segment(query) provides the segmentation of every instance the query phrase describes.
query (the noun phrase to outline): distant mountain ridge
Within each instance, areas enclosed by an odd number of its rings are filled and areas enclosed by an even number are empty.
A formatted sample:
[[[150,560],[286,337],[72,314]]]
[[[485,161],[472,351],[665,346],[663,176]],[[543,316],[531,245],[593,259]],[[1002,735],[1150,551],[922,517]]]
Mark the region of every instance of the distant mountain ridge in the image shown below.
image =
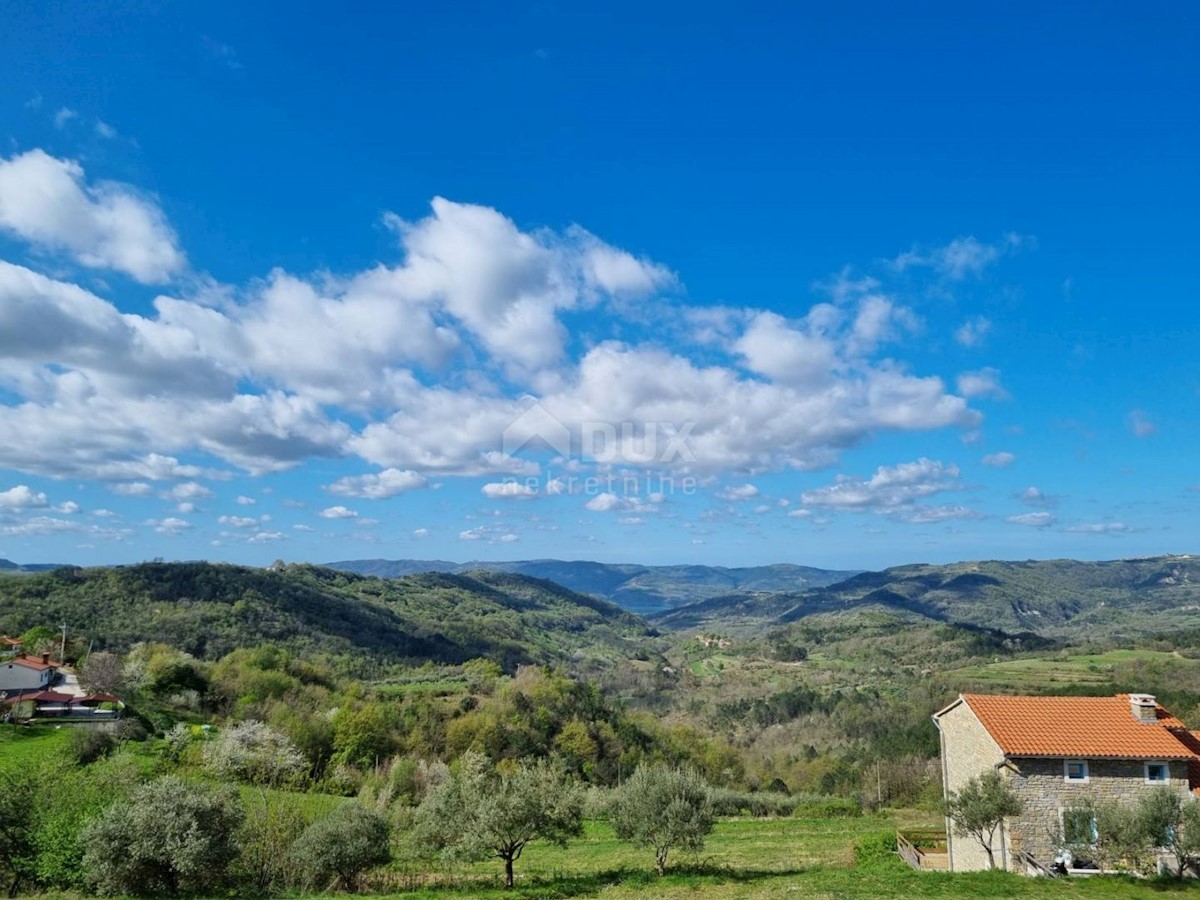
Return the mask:
[[[659,613],[732,592],[794,592],[829,586],[859,574],[863,570],[830,570],[791,564],[780,564],[752,567],[729,567],[694,565],[653,566],[545,559],[505,562],[477,561],[458,563],[443,560],[383,559],[364,559],[326,563],[331,568],[384,578],[396,578],[426,572],[458,574],[480,571],[514,574],[551,581],[577,592],[602,597],[629,611],[642,615]]]
[[[1000,629],[1011,633],[1034,632],[1042,636],[1078,639],[1090,636],[1109,638],[1200,628],[1200,557],[1164,556],[1107,561],[1048,560],[963,562],[945,565],[908,564],[876,572],[862,572],[834,585],[798,592],[734,592],[647,617],[657,626],[671,630],[756,631],[798,623],[811,616],[844,613],[874,608],[928,621]]]
[[[65,568],[66,564],[49,563],[31,564],[20,564],[4,558],[0,558],[0,571],[20,573],[32,573],[50,571],[60,568]]]

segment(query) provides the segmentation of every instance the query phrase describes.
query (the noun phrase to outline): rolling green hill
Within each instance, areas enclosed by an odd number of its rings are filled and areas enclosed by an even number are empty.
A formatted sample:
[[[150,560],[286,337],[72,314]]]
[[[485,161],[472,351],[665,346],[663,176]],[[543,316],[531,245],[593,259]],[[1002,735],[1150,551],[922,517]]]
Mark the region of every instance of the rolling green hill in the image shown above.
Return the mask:
[[[694,629],[748,631],[799,621],[814,615],[875,608],[943,623],[958,623],[1074,640],[1116,639],[1200,626],[1200,560],[1186,555],[1097,562],[1058,560],[1016,562],[996,561],[965,562],[939,566],[918,564],[859,574],[837,584],[808,591],[766,595],[739,593],[713,598],[651,617],[655,625],[674,630]]]
[[[605,601],[572,592],[555,584],[518,575],[478,572],[467,575],[432,573],[385,580],[308,565],[280,566],[267,570],[207,563],[150,563],[109,568],[64,568],[46,574],[0,575],[0,632],[19,633],[35,625],[67,623],[72,632],[86,634],[102,646],[122,651],[138,641],[159,641],[211,660],[236,648],[274,642],[307,653],[361,653],[380,660],[457,662],[486,655],[510,669],[520,663],[625,659],[646,652],[651,635],[644,621]]]

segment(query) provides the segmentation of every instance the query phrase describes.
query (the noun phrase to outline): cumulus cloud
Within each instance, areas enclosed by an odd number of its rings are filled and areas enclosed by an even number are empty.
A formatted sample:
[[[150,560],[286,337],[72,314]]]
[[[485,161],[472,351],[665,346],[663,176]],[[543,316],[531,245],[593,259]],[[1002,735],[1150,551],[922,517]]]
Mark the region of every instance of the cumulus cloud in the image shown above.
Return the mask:
[[[172,535],[176,535],[192,529],[194,526],[189,521],[174,517],[170,517],[159,520],[151,519],[146,524],[153,526],[154,530],[161,534]]]
[[[358,476],[346,476],[327,486],[326,490],[335,495],[368,499],[384,499],[425,487],[429,484],[426,478],[414,471],[389,468],[379,472]]]
[[[4,491],[0,491],[0,510],[17,511],[32,508],[41,508],[49,505],[45,492],[35,491],[26,485],[21,484]]]
[[[479,526],[474,528],[461,531],[458,536],[460,541],[482,541],[493,544],[500,543],[511,543],[520,540],[518,535],[506,529],[487,526]]]
[[[1057,497],[1047,494],[1039,488],[1035,486],[1029,486],[1018,494],[1017,497],[1021,502],[1029,506],[1038,507],[1048,507],[1056,505],[1058,501]]]
[[[1029,527],[1042,528],[1055,524],[1056,516],[1048,512],[1034,512],[1009,516],[1006,521],[1010,523]]]
[[[257,501],[255,498],[242,495],[239,495],[236,499],[236,503],[239,505],[255,505]]]
[[[995,453],[984,455],[980,461],[985,465],[996,468],[1005,468],[1011,465],[1016,459],[1015,454],[1007,451],[1001,451]]]
[[[950,281],[960,281],[970,277],[978,277],[1004,254],[1022,246],[1028,240],[1022,236],[1010,233],[996,243],[981,242],[973,236],[958,237],[944,245],[924,250],[915,249],[896,258],[894,265],[902,271],[914,267],[929,267]]]
[[[53,157],[38,148],[8,159],[0,159],[0,227],[47,250],[65,251],[85,267],[118,270],[146,284],[164,283],[184,268],[186,259],[177,246],[176,238],[158,205],[127,185],[105,182],[87,185],[83,168],[77,162]]]
[[[245,529],[258,527],[259,522],[256,518],[223,515],[218,518],[219,524],[234,528]]]
[[[514,481],[506,481],[502,482],[487,483],[482,486],[481,492],[490,499],[529,499],[537,496],[538,492],[534,487]]]
[[[944,518],[961,518],[976,515],[962,507],[939,507],[919,506],[917,501],[945,492],[962,490],[959,467],[922,457],[915,461],[894,466],[879,466],[871,479],[859,480],[844,475],[838,477],[833,484],[802,493],[803,507],[850,511],[870,511],[915,522],[934,521]]]
[[[1000,372],[993,368],[985,368],[978,371],[961,373],[956,380],[959,393],[968,398],[985,397],[997,399],[1004,399],[1009,396],[1000,383]]]
[[[320,511],[319,516],[328,519],[340,519],[357,518],[359,514],[355,511],[348,508],[342,505],[335,505],[324,509]]]
[[[610,245],[576,225],[561,231],[523,229],[496,210],[437,198],[426,217],[407,222],[391,216],[401,260],[346,274],[295,275],[278,269],[243,287],[182,285],[176,296],[158,296],[150,313],[125,312],[90,291],[10,263],[0,265],[0,387],[19,401],[0,405],[0,467],[39,475],[98,478],[128,485],[228,478],[232,466],[255,475],[283,470],[313,458],[357,457],[379,468],[376,473],[338,478],[326,489],[336,496],[380,500],[427,486],[434,475],[487,476],[491,483],[541,472],[536,460],[503,452],[505,430],[535,402],[562,424],[586,465],[631,463],[713,475],[827,467],[844,451],[884,432],[978,427],[982,417],[937,376],[914,373],[897,357],[875,358],[880,345],[901,340],[921,323],[872,281],[844,289],[797,320],[756,309],[690,310],[661,299],[654,308],[688,334],[668,350],[624,327],[625,302],[676,288],[679,280],[665,266]],[[170,232],[155,205],[124,186],[89,185],[77,165],[36,151],[0,163],[0,225],[44,247],[57,247],[153,282],[179,273],[185,264]],[[107,238],[88,237],[103,205],[120,195],[160,230],[139,242],[149,256],[132,261],[111,249],[125,220],[107,222]],[[46,211],[31,210],[24,188],[12,189],[14,168],[57,186]],[[568,342],[564,316],[585,308],[595,312],[597,335],[580,350]],[[612,440],[583,454],[586,435],[598,422],[612,429]],[[62,222],[81,223],[67,243]],[[626,341],[604,340],[607,327]]]
[[[737,502],[749,500],[758,497],[760,493],[759,489],[753,484],[746,483],[738,485],[730,485],[723,488],[716,493],[717,498],[723,500],[731,502]]]

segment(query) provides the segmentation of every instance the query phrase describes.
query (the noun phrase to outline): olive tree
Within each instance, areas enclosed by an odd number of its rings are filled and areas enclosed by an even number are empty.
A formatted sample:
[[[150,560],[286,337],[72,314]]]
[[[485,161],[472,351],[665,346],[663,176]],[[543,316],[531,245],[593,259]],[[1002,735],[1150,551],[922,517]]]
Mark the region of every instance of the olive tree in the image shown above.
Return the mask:
[[[975,838],[987,854],[989,870],[995,868],[994,851],[993,845],[1004,820],[1021,812],[1023,805],[1006,779],[993,769],[978,777],[971,777],[959,792],[950,794],[946,802],[946,812],[958,834]]]
[[[1200,859],[1200,803],[1193,797],[1166,786],[1161,786],[1139,799],[1137,811],[1146,844],[1153,849],[1159,847],[1169,850],[1176,859],[1175,875],[1181,878],[1189,865],[1195,866]]]
[[[582,794],[578,786],[546,761],[521,763],[514,771],[497,774],[483,755],[468,750],[459,760],[458,767],[428,793],[417,812],[417,842],[441,852],[446,859],[481,859],[494,856],[504,862],[506,887],[513,887],[515,863],[530,842],[543,839],[562,846],[582,833]]]
[[[665,874],[668,855],[673,848],[691,851],[700,851],[714,824],[714,815],[709,788],[701,775],[692,769],[661,766],[641,766],[618,791],[610,812],[610,820],[618,839],[652,848],[655,854],[656,872],[661,875]]]
[[[329,814],[308,826],[293,845],[291,855],[301,869],[307,872],[311,881],[319,888],[356,890],[361,875],[372,868],[390,861],[390,826],[382,816],[357,802],[352,801],[340,805]]]
[[[125,802],[112,805],[86,828],[81,838],[84,849],[83,868],[98,894],[151,896],[209,892],[221,887],[238,852],[235,836],[244,816],[235,788],[228,786],[213,787],[168,776],[138,787]]]

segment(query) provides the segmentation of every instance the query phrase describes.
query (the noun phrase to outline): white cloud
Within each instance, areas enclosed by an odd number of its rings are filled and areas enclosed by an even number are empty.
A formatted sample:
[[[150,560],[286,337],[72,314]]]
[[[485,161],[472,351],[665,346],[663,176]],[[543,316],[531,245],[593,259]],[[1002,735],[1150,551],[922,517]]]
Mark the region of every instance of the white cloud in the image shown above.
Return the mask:
[[[75,514],[80,512],[81,508],[79,504],[73,501],[66,501],[56,506],[56,511],[63,514]]]
[[[39,491],[35,491],[26,485],[21,484],[4,491],[0,491],[0,510],[20,511],[25,509],[45,507],[49,505],[46,494]]]
[[[346,476],[327,486],[326,490],[335,495],[368,499],[383,499],[428,486],[428,482],[425,477],[413,471],[389,468],[380,472],[358,476]]]
[[[56,129],[62,130],[69,122],[78,117],[78,113],[76,111],[66,107],[61,107],[55,114],[53,118],[54,125]]]
[[[41,247],[65,251],[86,267],[119,270],[146,284],[164,283],[184,268],[186,259],[176,244],[176,237],[158,206],[126,185],[104,182],[87,186],[83,169],[77,162],[53,157],[38,149],[7,159],[0,158],[0,226]]]
[[[325,272],[305,279],[277,270],[241,288],[199,282],[178,296],[158,296],[150,314],[127,313],[87,290],[0,262],[0,387],[22,399],[0,407],[0,467],[36,474],[138,483],[231,477],[230,469],[196,463],[214,459],[254,474],[281,471],[314,457],[333,459],[354,455],[381,468],[376,473],[338,478],[326,488],[336,496],[378,500],[427,486],[431,476],[484,475],[491,481],[541,473],[538,462],[501,453],[504,430],[535,401],[563,423],[577,446],[590,424],[609,424],[617,434],[608,454],[574,462],[607,464],[639,459],[646,447],[680,444],[688,453],[647,463],[703,474],[747,478],[772,469],[813,469],[835,464],[841,452],[884,432],[978,427],[981,416],[939,378],[914,374],[897,358],[873,359],[878,344],[899,340],[918,325],[913,315],[875,288],[848,291],[793,321],[763,310],[729,308],[714,316],[656,301],[653,314],[688,334],[675,343],[604,340],[607,334],[637,335],[620,317],[642,298],[679,284],[666,267],[613,247],[575,226],[562,232],[522,230],[496,210],[437,199],[430,215],[411,224],[394,219],[403,260],[339,277]],[[87,187],[78,166],[27,153],[0,165],[46,170],[81,197],[61,205],[96,204],[117,187]],[[59,238],[59,220],[91,220],[62,213],[41,223],[20,196],[13,222],[44,246]],[[595,310],[596,331],[570,359],[563,315],[586,308]],[[9,204],[0,178],[0,223]]]
[[[1056,520],[1055,516],[1048,512],[1035,512],[1009,516],[1006,521],[1010,523],[1031,527],[1040,528],[1047,527],[1054,524]]]
[[[412,531],[412,536],[417,539],[428,537],[431,531],[427,528],[417,528]]]
[[[982,457],[981,462],[985,465],[996,468],[1005,468],[1011,465],[1016,459],[1015,454],[1007,451],[1001,451],[996,453],[988,454]]]
[[[182,482],[165,491],[160,493],[161,498],[176,501],[192,501],[209,497],[213,494],[212,490],[197,482]]]
[[[537,496],[538,492],[534,487],[514,481],[504,481],[506,482],[487,483],[482,486],[481,492],[490,499],[529,499]]]
[[[973,372],[964,372],[957,377],[957,385],[959,393],[968,398],[987,397],[998,399],[1004,399],[1009,396],[1000,383],[1000,372],[993,368],[986,368]]]
[[[152,486],[145,482],[132,482],[128,483],[120,483],[112,485],[111,489],[113,493],[123,496],[145,496],[153,492]]]
[[[859,480],[840,475],[832,485],[804,492],[801,499],[805,507],[852,511],[870,511],[914,522],[934,521],[945,518],[959,518],[978,515],[963,507],[925,507],[917,505],[917,501],[945,492],[962,490],[959,467],[924,458],[894,466],[880,466],[869,480]],[[808,510],[795,510],[799,514]]]
[[[622,496],[610,491],[598,493],[585,503],[585,508],[591,511],[600,512],[609,512],[614,511],[644,514],[658,512],[667,499],[662,493],[651,493],[645,496],[635,495]]]
[[[948,520],[981,518],[981,512],[959,505],[941,505],[939,506],[918,506],[909,511],[896,512],[896,514],[901,520],[915,524],[929,524]]]
[[[1117,534],[1124,533],[1134,530],[1123,522],[1106,522],[1104,523],[1090,523],[1078,524],[1066,527],[1063,530],[1070,533],[1093,534]]]
[[[304,524],[294,524],[292,527],[293,530],[306,533],[315,531],[312,527]]]
[[[359,513],[341,505],[336,505],[321,510],[319,514],[321,518],[334,519],[358,518]]]
[[[716,495],[719,499],[731,502],[745,501],[758,497],[760,493],[759,489],[753,484],[746,483],[739,485],[730,485],[718,491]]]
[[[219,524],[230,527],[242,529],[249,528],[258,528],[259,522],[256,518],[221,515],[218,520]]]
[[[1021,502],[1029,506],[1038,507],[1049,507],[1057,504],[1058,498],[1047,494],[1035,486],[1029,486],[1018,494],[1017,497]]]
[[[1130,430],[1136,437],[1141,438],[1152,436],[1157,433],[1158,427],[1143,410],[1135,409],[1129,415],[1127,419]]]
[[[954,336],[957,343],[968,348],[972,348],[980,346],[992,329],[992,323],[984,316],[974,316],[963,323],[956,331]]]
[[[485,541],[492,544],[501,543],[510,543],[519,540],[519,536],[505,529],[486,526],[477,527],[459,532],[459,541]]]
[[[194,527],[190,522],[176,517],[169,517],[161,520],[148,520],[146,524],[153,526],[155,531],[162,534],[175,535],[190,530]]]
[[[102,138],[111,140],[118,137],[118,132],[114,127],[102,120],[97,119],[94,128],[97,135]]]
[[[247,538],[247,543],[254,544],[262,544],[278,542],[282,540],[286,540],[286,536],[282,532],[276,531],[260,531]]]
[[[256,504],[257,500],[254,498],[242,495],[238,495],[235,502],[239,505],[247,506]]]

